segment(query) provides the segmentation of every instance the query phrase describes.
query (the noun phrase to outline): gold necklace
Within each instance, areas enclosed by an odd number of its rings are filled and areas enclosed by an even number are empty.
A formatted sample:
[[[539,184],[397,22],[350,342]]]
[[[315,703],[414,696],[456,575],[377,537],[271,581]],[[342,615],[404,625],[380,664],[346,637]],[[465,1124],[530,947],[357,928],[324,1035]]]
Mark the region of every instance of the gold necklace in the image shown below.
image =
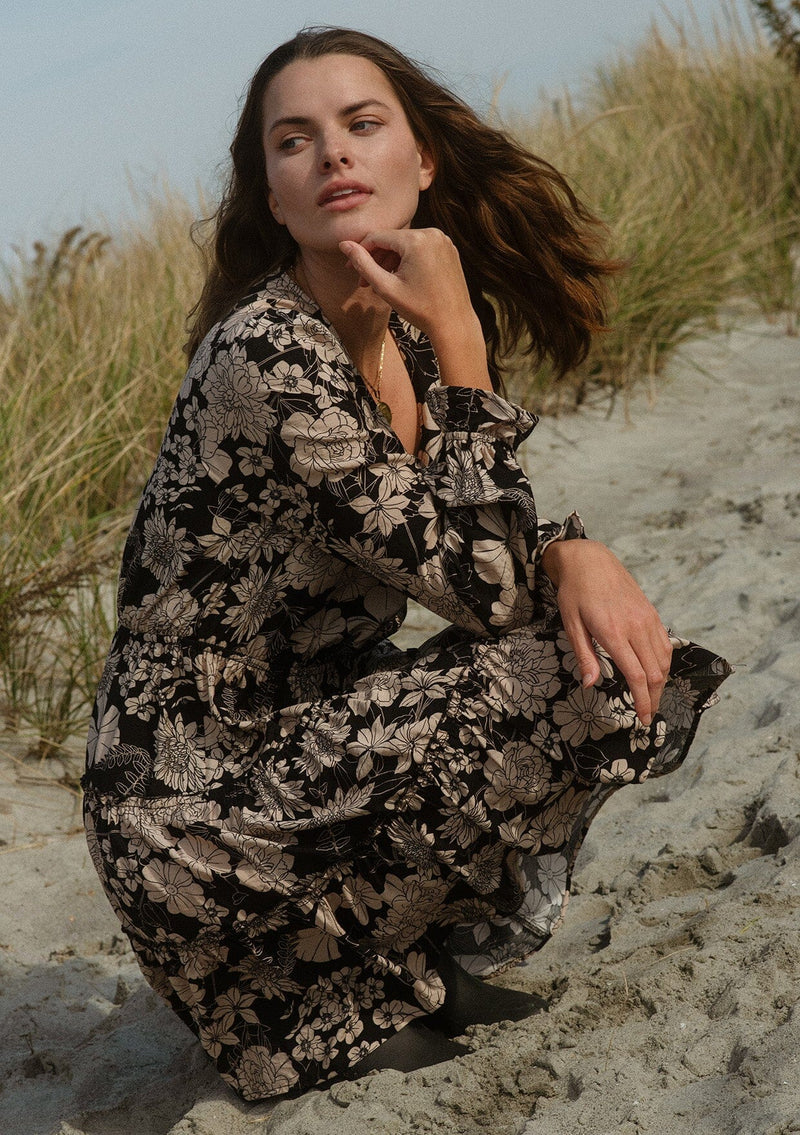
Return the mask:
[[[365,382],[376,403],[376,408],[378,412],[388,425],[391,425],[392,419],[392,412],[389,406],[381,397],[381,384],[383,371],[387,331],[382,341],[375,387],[365,377]]]

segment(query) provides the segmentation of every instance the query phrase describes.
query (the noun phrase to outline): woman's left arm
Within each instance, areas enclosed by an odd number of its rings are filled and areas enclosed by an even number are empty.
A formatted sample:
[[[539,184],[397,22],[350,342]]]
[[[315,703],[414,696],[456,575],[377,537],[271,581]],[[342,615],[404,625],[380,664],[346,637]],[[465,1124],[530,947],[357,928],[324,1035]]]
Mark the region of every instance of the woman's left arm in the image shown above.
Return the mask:
[[[558,603],[564,626],[578,660],[584,686],[594,685],[600,677],[600,665],[592,640],[607,652],[623,673],[634,698],[636,712],[642,722],[648,725],[657,708],[669,671],[672,649],[669,637],[656,611],[630,574],[607,547],[590,539],[551,542],[542,554],[541,566],[556,587]]]

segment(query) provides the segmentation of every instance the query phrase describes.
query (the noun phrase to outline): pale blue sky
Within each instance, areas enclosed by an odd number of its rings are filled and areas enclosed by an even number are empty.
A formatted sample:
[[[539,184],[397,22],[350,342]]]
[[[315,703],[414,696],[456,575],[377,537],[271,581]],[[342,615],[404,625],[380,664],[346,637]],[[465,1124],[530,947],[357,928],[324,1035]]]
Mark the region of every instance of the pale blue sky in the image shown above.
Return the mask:
[[[193,199],[195,185],[214,186],[215,171],[225,158],[241,95],[253,71],[269,51],[305,24],[340,24],[375,33],[443,74],[448,83],[480,110],[487,107],[496,84],[505,77],[500,105],[522,109],[534,103],[542,90],[555,97],[568,84],[573,91],[602,62],[642,38],[654,16],[667,31],[671,16],[687,20],[689,0],[463,0],[451,3],[434,0],[294,0],[74,0],[20,0],[0,12],[0,93],[3,123],[0,168],[0,258],[7,259],[9,242],[26,242],[58,232],[70,224],[108,222],[133,211],[130,184],[148,191],[163,177]],[[693,0],[692,7],[702,28],[730,20],[730,11],[749,12],[746,0]]]

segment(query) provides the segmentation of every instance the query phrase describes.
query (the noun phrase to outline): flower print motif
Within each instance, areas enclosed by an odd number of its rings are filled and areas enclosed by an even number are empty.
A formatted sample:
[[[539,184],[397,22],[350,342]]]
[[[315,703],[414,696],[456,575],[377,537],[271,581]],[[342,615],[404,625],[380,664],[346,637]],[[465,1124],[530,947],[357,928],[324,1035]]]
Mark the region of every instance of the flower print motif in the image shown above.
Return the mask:
[[[377,1001],[385,998],[384,981],[375,975],[367,975],[361,983],[355,988],[355,996],[359,1004],[369,1008]]]
[[[189,870],[196,877],[206,881],[213,881],[215,875],[226,874],[232,868],[229,855],[210,841],[196,835],[185,835],[178,843],[173,852],[174,858]]]
[[[391,1002],[384,1002],[373,1010],[372,1018],[373,1022],[379,1029],[386,1030],[391,1029],[396,1031],[419,1014],[419,1008],[394,998]]]
[[[158,602],[153,604],[148,613],[146,630],[155,634],[165,634],[171,637],[188,635],[193,629],[199,614],[199,608],[197,602],[189,592],[183,589],[175,588],[159,596]],[[150,661],[147,673],[149,682],[155,687],[161,679],[162,675],[155,672],[153,662]]]
[[[552,847],[561,847],[567,842],[575,826],[581,824],[585,803],[590,794],[588,790],[578,790],[574,788],[567,788],[558,798],[537,817],[537,823],[542,843]]]
[[[352,910],[355,917],[363,926],[368,924],[370,917],[370,910],[378,910],[383,905],[383,901],[370,882],[361,875],[355,876],[350,875],[344,878],[341,885],[342,905]]]
[[[315,1019],[311,1022],[311,1026],[317,1031],[328,1031],[340,1024],[348,1016],[348,1006],[337,991],[332,991],[321,997],[318,1003]]]
[[[609,767],[600,769],[599,774],[600,783],[607,784],[622,785],[635,779],[636,773],[635,769],[630,767],[625,759],[618,759],[613,761]]]
[[[339,608],[334,607],[317,611],[292,633],[291,642],[296,653],[304,657],[312,657],[324,649],[342,641],[345,635],[347,625]]]
[[[529,740],[507,742],[501,751],[488,749],[484,762],[484,774],[489,783],[485,793],[485,800],[488,807],[506,810],[515,803],[536,804],[544,800],[552,789],[550,766]]]
[[[346,571],[346,564],[335,559],[315,541],[309,540],[293,545],[283,561],[283,568],[288,584],[296,590],[306,589],[313,598],[332,587],[335,583]]]
[[[377,482],[374,493],[371,497],[364,495],[357,497],[350,502],[350,507],[356,512],[363,516],[363,531],[370,533],[377,530],[386,538],[397,528],[405,524],[409,500],[407,496],[392,493],[391,488],[385,481]]]
[[[343,1026],[337,1029],[335,1035],[335,1039],[338,1044],[345,1044],[352,1045],[356,1039],[363,1032],[364,1026],[363,1022],[360,1017],[352,1013]]]
[[[651,727],[645,725],[635,716],[633,725],[629,732],[629,743],[631,752],[634,753],[638,750],[644,750],[651,744]]]
[[[528,625],[533,617],[534,610],[532,597],[526,588],[513,588],[501,591],[496,601],[492,603],[490,622],[492,626],[503,628],[514,629]]]
[[[134,892],[139,889],[141,884],[140,873],[140,864],[136,858],[129,856],[117,857],[115,861],[115,867],[117,876],[127,890]]]
[[[265,817],[271,820],[294,819],[304,806],[304,785],[301,780],[288,780],[288,764],[285,760],[256,767],[250,776],[251,783],[258,795]]]
[[[303,987],[290,978],[269,958],[250,955],[231,968],[233,972],[239,974],[243,983],[249,986],[263,998],[285,1000],[285,994],[299,993]]]
[[[204,999],[204,990],[188,980],[184,977],[177,975],[172,975],[167,978],[168,988],[165,995],[169,999],[169,994],[174,993],[182,1004],[191,1009],[201,1004]]]
[[[352,688],[356,691],[364,691],[368,693],[368,701],[374,705],[385,707],[392,706],[397,701],[401,687],[403,675],[392,670],[376,671],[355,682]]]
[[[407,862],[412,863],[423,871],[429,871],[434,868],[439,857],[434,845],[434,837],[424,823],[416,824],[400,819],[394,819],[387,829],[387,835],[397,849],[400,857]]]
[[[437,829],[443,841],[447,843],[454,841],[462,848],[469,847],[481,834],[490,830],[491,826],[489,822],[486,807],[477,797],[472,796],[460,804],[445,803],[444,813],[447,817],[446,821]]]
[[[668,681],[661,695],[658,712],[672,727],[684,730],[690,728],[694,720],[699,692],[693,689],[690,682],[685,678],[675,677]]]
[[[415,489],[418,475],[413,466],[412,460],[408,454],[391,452],[384,455],[384,460],[371,464],[370,469],[371,475],[378,479],[378,484],[390,494],[398,494],[407,498]]]
[[[292,870],[293,859],[279,847],[266,842],[254,840],[246,846],[247,858],[237,865],[235,873],[242,885],[250,889],[261,892],[276,891],[283,894],[291,894],[297,883],[297,879]]]
[[[473,854],[470,860],[459,868],[468,884],[479,894],[489,895],[499,887],[502,876],[502,863],[507,850],[500,844],[494,844],[482,848]]]
[[[212,517],[211,531],[198,536],[198,543],[208,556],[213,558],[221,563],[226,564],[246,559],[252,540],[252,535],[248,529],[234,526],[231,519],[218,513]]]
[[[226,1028],[221,1020],[212,1020],[208,1025],[200,1027],[199,1036],[202,1047],[213,1059],[217,1059],[221,1054],[223,1046],[239,1044],[239,1036]]]
[[[534,859],[537,885],[552,903],[561,903],[567,890],[567,874],[568,866],[566,858],[559,854],[541,854]]]
[[[315,385],[310,373],[301,366],[295,363],[291,363],[284,359],[280,359],[271,366],[268,376],[269,387],[272,391],[289,394],[313,396],[315,392]]]
[[[227,344],[235,344],[242,340],[254,339],[265,335],[269,337],[272,329],[272,313],[264,308],[262,303],[255,301],[238,308],[226,319],[221,329],[220,342]]]
[[[273,469],[274,461],[263,449],[245,446],[236,450],[236,455],[239,459],[239,470],[244,477],[263,478]]]
[[[625,729],[638,728],[636,713],[632,703],[632,696],[627,692],[624,696],[609,698],[607,708],[610,715],[617,723],[621,729]]]
[[[267,1046],[252,1045],[244,1049],[234,1076],[226,1073],[225,1078],[237,1086],[245,1099],[253,1101],[262,1099],[267,1096],[284,1094],[294,1087],[299,1078],[299,1074],[287,1055],[279,1053],[273,1055]]]
[[[231,604],[221,622],[230,626],[236,639],[241,640],[250,638],[260,631],[269,617],[282,606],[285,592],[278,585],[275,579],[265,574],[259,566],[255,565],[250,567],[249,574],[231,587],[238,600],[239,604]]]
[[[496,586],[505,591],[513,589],[515,574],[514,561],[510,553],[508,543],[500,540],[487,539],[472,541],[472,552],[475,569],[480,578],[492,586]]]
[[[406,691],[398,704],[402,707],[422,707],[439,699],[447,696],[446,676],[442,670],[428,669],[420,665],[412,670],[407,674],[401,674],[401,690]]]
[[[608,711],[608,701],[605,695],[595,687],[577,687],[563,700],[555,702],[552,709],[553,722],[559,728],[562,739],[568,744],[574,747],[581,745],[588,737],[597,740],[619,728],[618,723]]]
[[[176,526],[175,519],[166,520],[163,509],[157,508],[145,521],[143,527],[144,544],[141,556],[141,562],[162,585],[166,586],[178,578],[191,556],[193,549],[193,542],[186,538],[187,530]]]
[[[329,723],[320,723],[319,728],[304,730],[299,750],[295,759],[300,768],[310,777],[315,780],[319,778],[324,768],[330,768],[340,763],[345,756],[342,731],[330,727]]]
[[[220,1020],[224,1030],[228,1030],[233,1028],[237,1018],[246,1023],[257,1024],[259,1019],[257,1013],[251,1008],[256,1000],[256,994],[244,992],[239,986],[234,985],[229,988],[227,992],[217,998],[215,1007],[212,1011],[212,1018]]]
[[[389,873],[386,877],[384,897],[389,909],[384,917],[375,920],[372,938],[377,948],[383,952],[404,951],[422,936],[439,909],[449,885],[440,878],[423,878],[411,874],[402,879]]]
[[[444,503],[454,506],[476,505],[498,496],[498,490],[489,477],[482,463],[478,464],[472,449],[466,447],[447,451],[445,462],[445,467],[436,485],[436,494]]]
[[[313,351],[316,360],[326,363],[342,362],[342,349],[332,330],[318,318],[304,313],[298,313],[292,322],[291,329],[293,342],[298,343],[307,350]]]
[[[224,964],[228,956],[228,948],[223,944],[220,931],[217,927],[204,929],[193,939],[180,944],[176,950],[185,974],[189,979],[198,979],[206,977],[220,966]]]
[[[317,415],[298,410],[283,421],[280,431],[281,438],[290,450],[290,466],[294,472],[311,486],[319,485],[324,477],[334,481],[359,468],[366,460],[369,434],[351,415],[337,408],[330,408]]]
[[[395,774],[405,773],[413,764],[422,765],[432,736],[439,724],[442,715],[437,713],[401,724],[386,741],[382,748],[386,755],[400,758],[395,767]]]
[[[529,721],[546,711],[548,703],[560,690],[559,673],[559,660],[554,645],[549,640],[537,640],[532,634],[511,632],[494,644],[481,648],[479,655],[481,668],[487,674],[489,694],[504,707],[507,714],[521,713]]]
[[[269,430],[277,423],[277,417],[270,404],[271,393],[261,374],[259,366],[248,359],[243,349],[233,346],[209,366],[205,377],[206,413],[218,441],[223,437],[237,439],[241,437],[255,444],[266,445]]]
[[[204,898],[203,889],[186,869],[175,863],[152,860],[143,867],[142,878],[150,901],[165,904],[168,912],[196,918],[202,907]]]
[[[292,1051],[292,1059],[299,1062],[314,1061],[321,1062],[327,1053],[327,1046],[322,1037],[310,1025],[306,1024],[300,1027],[295,1035],[295,1046]]]
[[[331,550],[371,576],[378,575],[382,578],[390,578],[399,582],[407,573],[404,561],[400,558],[388,556],[385,548],[371,539],[357,539],[353,536],[347,541],[333,537],[330,542]]]
[[[351,740],[347,747],[348,754],[360,757],[356,770],[356,778],[360,780],[370,775],[373,769],[375,762],[374,758],[378,758],[378,764],[381,764],[380,758],[391,753],[390,743],[395,733],[395,728],[389,723],[385,723],[383,718],[379,717],[372,721],[368,727],[358,730],[355,740]]]
[[[120,716],[119,709],[113,705],[106,707],[106,699],[101,696],[90,723],[87,745],[87,765],[91,767],[96,764],[102,763],[109,753],[119,742],[120,732],[119,728]]]
[[[184,723],[181,713],[162,714],[154,731],[155,755],[152,774],[171,788],[181,792],[199,792],[206,785],[209,775],[213,770],[213,763],[209,761],[202,745],[197,742],[197,722]]]

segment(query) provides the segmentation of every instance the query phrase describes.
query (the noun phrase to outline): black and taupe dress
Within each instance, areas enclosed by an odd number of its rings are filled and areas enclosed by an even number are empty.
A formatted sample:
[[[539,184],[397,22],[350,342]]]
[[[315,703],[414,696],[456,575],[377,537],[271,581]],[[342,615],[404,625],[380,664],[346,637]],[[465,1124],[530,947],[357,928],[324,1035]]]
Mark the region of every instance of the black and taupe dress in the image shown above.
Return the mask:
[[[427,339],[393,315],[390,326],[423,408],[420,454],[411,457],[383,419],[332,328],[288,276],[279,274],[209,333],[191,364],[127,541],[118,597],[119,624],[97,696],[84,781],[86,822],[94,863],[146,977],[196,1034],[224,1078],[249,1101],[297,1091],[338,1076],[403,1026],[436,1010],[445,995],[435,962],[445,948],[475,974],[488,975],[530,955],[546,941],[562,917],[574,860],[590,819],[616,787],[673,769],[685,755],[700,716],[729,670],[724,660],[679,639],[659,714],[648,728],[637,719],[626,684],[606,657],[600,685],[584,689],[539,557],[548,542],[583,535],[574,514],[562,525],[538,521],[530,484],[514,454],[536,420],[492,392],[442,385]],[[417,650],[401,651],[390,640],[403,621],[409,596],[451,624]]]

